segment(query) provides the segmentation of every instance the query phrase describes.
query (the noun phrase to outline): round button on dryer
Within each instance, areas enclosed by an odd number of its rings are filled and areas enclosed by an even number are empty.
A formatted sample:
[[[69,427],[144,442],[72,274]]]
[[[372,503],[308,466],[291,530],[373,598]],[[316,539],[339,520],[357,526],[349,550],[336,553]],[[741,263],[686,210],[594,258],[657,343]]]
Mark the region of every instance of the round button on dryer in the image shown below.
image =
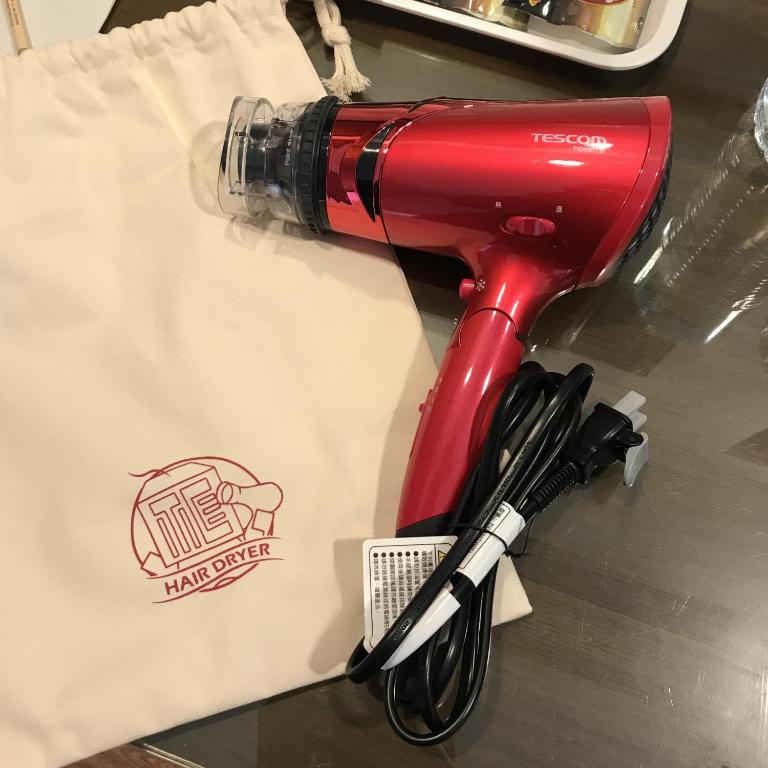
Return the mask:
[[[471,279],[465,279],[461,281],[459,288],[459,297],[464,301],[468,301],[472,296],[476,288],[476,282]]]
[[[548,219],[534,216],[512,216],[505,220],[502,228],[512,234],[530,237],[539,237],[553,234],[556,230],[556,226],[554,222]]]

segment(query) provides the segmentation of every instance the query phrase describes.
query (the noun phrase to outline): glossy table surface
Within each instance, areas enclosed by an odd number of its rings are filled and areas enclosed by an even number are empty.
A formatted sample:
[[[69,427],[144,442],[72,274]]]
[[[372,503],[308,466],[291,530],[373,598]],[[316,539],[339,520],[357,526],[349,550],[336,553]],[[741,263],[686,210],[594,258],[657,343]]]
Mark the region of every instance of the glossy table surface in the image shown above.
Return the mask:
[[[381,705],[365,689],[340,680],[147,738],[155,748],[208,768],[300,766],[502,766],[731,768],[768,765],[768,314],[766,303],[739,315],[713,335],[728,313],[716,299],[727,278],[718,268],[718,253],[699,261],[686,274],[686,289],[697,311],[684,327],[670,314],[649,317],[634,279],[659,243],[659,232],[613,283],[561,299],[544,312],[530,341],[531,356],[553,370],[564,370],[584,359],[598,370],[592,394],[611,403],[631,388],[647,395],[652,460],[633,489],[623,487],[618,469],[564,500],[538,521],[519,570],[534,609],[532,616],[495,630],[488,682],[475,716],[457,736],[440,747],[417,751],[390,734]],[[601,72],[366,3],[348,1],[341,4],[359,67],[374,81],[365,98],[373,100],[417,100],[436,95],[505,99],[540,99],[665,93],[673,100],[676,161],[663,222],[679,213],[768,76],[768,7],[764,0],[692,0],[676,43],[659,61],[641,70],[622,73]],[[403,253],[402,260],[436,354],[440,354],[463,307],[455,293],[464,268],[424,254]],[[291,2],[287,11],[320,74],[330,75],[333,56],[323,47],[310,4]],[[108,24],[126,25],[183,5],[145,0],[121,0]],[[768,221],[758,211],[741,225],[764,237]]]

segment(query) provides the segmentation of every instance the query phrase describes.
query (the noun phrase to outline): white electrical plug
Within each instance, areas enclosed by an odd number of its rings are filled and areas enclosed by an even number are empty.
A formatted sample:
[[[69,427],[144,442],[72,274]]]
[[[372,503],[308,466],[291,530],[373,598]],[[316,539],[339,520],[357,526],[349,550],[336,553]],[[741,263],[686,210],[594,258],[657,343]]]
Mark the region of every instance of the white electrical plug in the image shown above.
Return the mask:
[[[634,484],[640,472],[647,462],[649,457],[649,435],[645,432],[639,432],[643,440],[640,445],[629,448],[626,455],[623,481],[625,486],[630,487]],[[647,421],[647,415],[640,411],[647,399],[642,395],[634,391],[630,392],[614,405],[614,409],[624,414],[631,420],[633,431],[637,432]]]

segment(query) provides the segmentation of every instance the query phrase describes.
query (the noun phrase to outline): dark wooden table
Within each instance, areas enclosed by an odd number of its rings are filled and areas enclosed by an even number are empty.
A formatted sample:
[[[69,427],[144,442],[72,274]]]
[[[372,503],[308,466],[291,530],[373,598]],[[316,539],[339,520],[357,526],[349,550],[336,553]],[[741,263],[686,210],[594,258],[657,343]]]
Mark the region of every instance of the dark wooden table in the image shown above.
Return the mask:
[[[533,616],[496,630],[488,682],[477,713],[459,735],[441,747],[418,751],[398,741],[388,730],[381,705],[364,689],[339,680],[148,738],[148,743],[207,768],[326,766],[556,766],[560,768],[752,767],[768,765],[768,371],[767,306],[743,314],[708,344],[678,336],[674,327],[650,329],[632,293],[632,269],[611,285],[562,299],[545,312],[532,339],[533,355],[551,369],[565,369],[583,358],[599,371],[594,392],[610,401],[633,387],[649,397],[652,462],[633,490],[623,489],[616,471],[591,488],[573,494],[538,523],[520,572],[534,609]],[[765,0],[692,0],[676,44],[658,61],[638,72],[604,73],[364,3],[347,1],[342,7],[360,69],[373,79],[366,97],[375,100],[416,100],[435,95],[520,99],[665,94],[672,98],[675,124],[675,163],[666,218],[677,214],[768,75],[768,7]],[[462,309],[454,291],[462,269],[426,255],[403,254],[403,261],[433,345],[439,352]],[[324,48],[309,5],[295,1],[287,11],[320,74],[329,75],[333,58]],[[188,3],[183,1],[120,0],[108,24],[127,25]],[[713,289],[716,270],[702,266],[696,274],[704,297]],[[653,241],[637,259],[647,260]]]

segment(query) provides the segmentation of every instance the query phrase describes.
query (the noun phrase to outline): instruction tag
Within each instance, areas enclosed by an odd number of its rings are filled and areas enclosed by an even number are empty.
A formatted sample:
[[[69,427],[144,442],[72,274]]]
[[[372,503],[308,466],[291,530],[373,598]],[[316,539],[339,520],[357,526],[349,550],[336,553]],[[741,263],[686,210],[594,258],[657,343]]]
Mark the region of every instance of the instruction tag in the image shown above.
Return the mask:
[[[377,644],[410,600],[455,542],[457,536],[442,536],[378,539],[368,539],[363,544],[364,610],[365,621],[364,646],[369,651]]]

